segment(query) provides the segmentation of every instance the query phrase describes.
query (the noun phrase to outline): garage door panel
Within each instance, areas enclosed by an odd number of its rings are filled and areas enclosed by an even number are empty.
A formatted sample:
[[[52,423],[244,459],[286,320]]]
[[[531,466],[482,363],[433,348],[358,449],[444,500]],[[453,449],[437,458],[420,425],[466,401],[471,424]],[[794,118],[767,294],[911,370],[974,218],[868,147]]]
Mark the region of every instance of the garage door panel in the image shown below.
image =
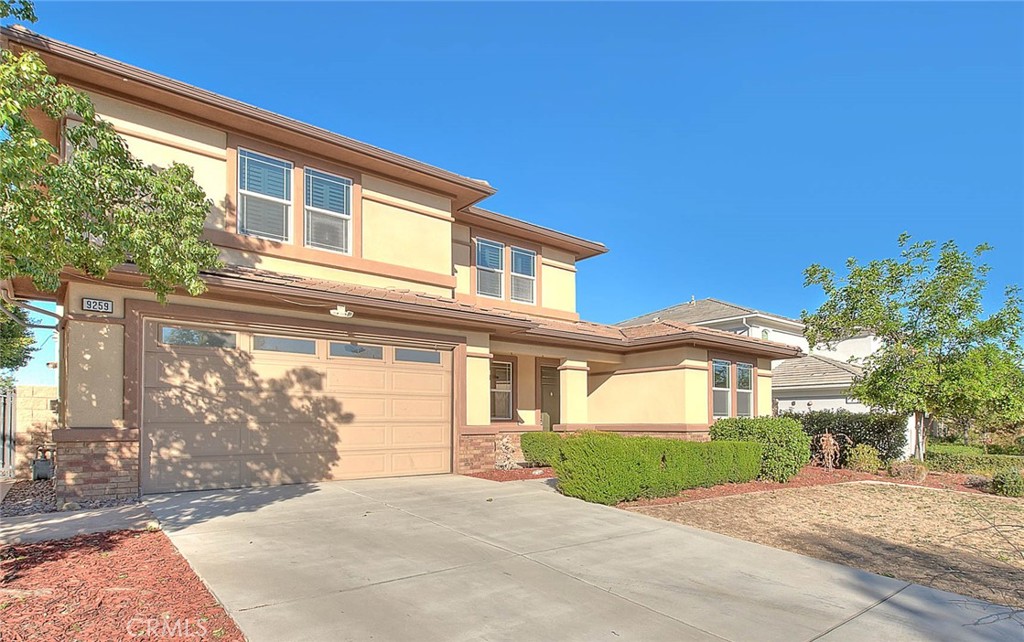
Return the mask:
[[[260,454],[310,452],[322,452],[327,457],[336,458],[341,439],[336,429],[332,426],[315,422],[305,423],[262,423],[246,429],[247,453]]]
[[[450,373],[443,371],[392,371],[389,379],[387,391],[405,394],[412,393],[422,393],[445,394],[449,393],[451,378]]]
[[[203,490],[221,488],[239,487],[245,485],[245,479],[242,473],[242,464],[240,460],[222,457],[196,458],[183,457],[162,459],[150,463],[148,485],[144,490],[148,492],[168,492],[190,490]]]
[[[176,389],[161,389],[147,389],[143,402],[143,410],[146,421],[150,423],[247,423],[250,418],[250,405],[247,399],[238,393],[213,394],[180,388]]]
[[[143,403],[143,462],[147,469],[143,490],[147,492],[233,487],[351,478],[443,473],[451,470],[452,426],[451,353],[442,353],[442,364],[398,362],[393,359],[393,347],[382,342],[382,360],[326,358],[326,339],[318,339],[318,356],[248,350],[253,339],[242,330],[233,330],[239,337],[237,350],[203,348],[171,349],[151,340],[145,357]]]
[[[390,445],[398,447],[435,446],[439,444],[444,445],[449,443],[450,430],[444,424],[420,424],[406,425],[396,424],[391,429],[392,439]]]
[[[387,375],[386,371],[379,368],[368,368],[364,367],[347,369],[338,367],[328,367],[326,391],[332,393],[337,393],[379,391],[385,391]]]
[[[168,426],[152,426],[147,432],[151,457],[162,458],[180,457],[187,455],[201,456],[210,455],[241,454],[247,450],[247,430],[240,426],[194,425]]]
[[[200,354],[178,355],[171,352],[159,351],[148,353],[145,365],[144,373],[147,386],[156,387],[162,386],[169,387],[178,386],[186,383],[194,387],[201,387],[211,390],[219,390],[227,388],[244,388],[247,384],[244,375],[246,369],[240,367],[237,359],[229,360],[218,354]]]
[[[444,421],[448,419],[451,405],[450,400],[446,398],[425,397],[421,398],[413,397],[409,398],[390,398],[391,416],[396,419],[415,419],[419,421]]]

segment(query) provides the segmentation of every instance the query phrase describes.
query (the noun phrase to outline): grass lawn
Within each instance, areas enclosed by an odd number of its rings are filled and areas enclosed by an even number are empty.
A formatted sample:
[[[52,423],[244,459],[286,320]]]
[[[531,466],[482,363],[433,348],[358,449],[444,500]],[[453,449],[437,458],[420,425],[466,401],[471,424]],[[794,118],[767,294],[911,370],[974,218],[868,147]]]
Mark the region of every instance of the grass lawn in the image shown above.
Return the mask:
[[[162,532],[119,531],[30,544],[0,547],[0,640],[101,640],[176,639],[245,640],[233,621]]]
[[[925,488],[873,483],[845,483],[744,494],[680,503],[625,508],[660,518],[936,588],[1024,609],[1024,500]]]

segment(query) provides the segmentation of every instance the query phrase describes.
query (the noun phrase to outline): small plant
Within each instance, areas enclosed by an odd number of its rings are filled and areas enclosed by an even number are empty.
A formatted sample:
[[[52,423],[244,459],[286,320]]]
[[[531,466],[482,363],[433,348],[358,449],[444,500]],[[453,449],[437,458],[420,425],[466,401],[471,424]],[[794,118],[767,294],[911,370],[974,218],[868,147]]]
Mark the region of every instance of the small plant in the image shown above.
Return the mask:
[[[859,472],[876,473],[884,467],[879,455],[879,451],[875,447],[865,444],[858,444],[849,450],[846,461],[846,467],[851,470]]]
[[[520,467],[516,462],[515,457],[515,448],[508,435],[504,435],[498,441],[496,445],[496,463],[495,467],[500,470],[512,470]]]
[[[830,472],[840,465],[840,456],[842,451],[840,438],[845,441],[847,446],[853,443],[844,435],[836,435],[826,429],[823,433],[817,435],[812,438],[812,450],[816,452],[812,461],[817,465],[821,466]]]
[[[909,480],[917,482],[922,482],[926,479],[928,472],[928,468],[921,464],[909,461],[898,461],[892,463],[889,468],[889,472],[890,476],[899,479]]]
[[[1024,477],[1019,469],[1015,468],[1008,468],[997,471],[993,476],[991,484],[991,489],[994,494],[1009,497],[1024,497]]]

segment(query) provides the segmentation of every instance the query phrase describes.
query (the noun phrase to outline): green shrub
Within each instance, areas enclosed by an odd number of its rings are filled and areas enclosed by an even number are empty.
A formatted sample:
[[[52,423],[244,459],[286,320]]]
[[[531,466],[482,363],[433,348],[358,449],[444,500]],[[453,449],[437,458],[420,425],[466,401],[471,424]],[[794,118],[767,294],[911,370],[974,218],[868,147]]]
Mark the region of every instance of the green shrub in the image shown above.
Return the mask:
[[[811,438],[804,431],[800,423],[794,419],[787,417],[762,417],[758,418],[726,418],[717,420],[710,428],[711,440],[750,441],[760,443],[763,447],[763,457],[760,478],[782,482],[786,481],[799,472],[801,468],[809,463]]]
[[[1024,497],[1024,479],[1019,468],[1005,468],[994,473],[990,486],[993,493],[1004,496],[1011,497]]]
[[[931,444],[925,453],[925,462],[930,470],[958,473],[989,474],[1004,468],[1024,468],[1024,456],[980,454],[971,452],[946,452],[941,449],[937,451]],[[949,448],[949,444],[942,447]],[[957,448],[971,448],[961,446]]]
[[[676,495],[684,489],[733,482],[749,481],[757,477],[761,467],[762,449],[759,444],[721,441],[715,442],[691,442],[651,437],[624,437],[615,433],[582,432],[562,440],[559,456],[553,463],[563,494],[592,502],[610,505],[643,497],[660,497]]]
[[[927,452],[958,455],[985,455],[986,453],[982,447],[976,446],[968,446],[961,443],[932,443],[930,440],[927,446]]]
[[[559,433],[549,432],[528,432],[521,435],[521,448],[526,462],[543,466],[550,466],[558,458],[563,437]]]
[[[851,470],[861,472],[876,473],[884,467],[883,463],[879,455],[879,451],[872,446],[865,444],[859,444],[848,450],[845,467]]]
[[[846,410],[824,410],[804,413],[788,413],[782,416],[794,418],[801,423],[805,432],[813,438],[827,431],[835,435],[845,435],[850,441],[850,447],[865,444],[874,447],[883,461],[890,461],[900,459],[907,444],[906,426],[908,417],[904,415],[880,413],[852,413]],[[842,445],[839,460],[841,465],[845,465],[849,451],[844,440],[840,439]]]

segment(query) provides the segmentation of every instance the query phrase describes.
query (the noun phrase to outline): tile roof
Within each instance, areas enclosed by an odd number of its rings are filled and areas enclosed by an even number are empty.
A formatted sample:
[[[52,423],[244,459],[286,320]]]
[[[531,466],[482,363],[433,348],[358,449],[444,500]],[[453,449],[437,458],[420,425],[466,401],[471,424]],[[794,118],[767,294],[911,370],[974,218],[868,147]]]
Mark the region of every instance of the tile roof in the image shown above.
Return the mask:
[[[804,387],[812,387],[826,385],[833,385],[852,384],[855,377],[862,373],[862,368],[855,365],[819,355],[812,354],[803,358],[786,360],[773,369],[773,387],[781,388]]]
[[[665,320],[680,321],[686,323],[700,323],[740,316],[758,314],[791,321],[797,321],[783,316],[711,298],[706,298],[682,303],[623,321],[615,325],[628,326],[649,323],[657,320]]]
[[[724,342],[745,347],[754,353],[766,353],[776,356],[794,356],[795,348],[785,344],[755,339],[724,331],[673,321],[662,321],[626,327],[583,321],[574,321],[527,315],[497,308],[466,303],[449,297],[421,293],[406,289],[373,287],[344,283],[323,279],[278,273],[256,268],[237,266],[225,266],[215,270],[202,272],[203,276],[209,283],[229,287],[281,286],[295,291],[295,295],[322,295],[326,293],[359,298],[368,303],[408,305],[410,310],[422,313],[434,310],[440,313],[460,313],[485,322],[511,327],[517,336],[542,336],[596,342],[615,347],[625,348],[637,344],[645,344],[677,336],[682,340],[698,342],[707,341],[716,345]]]

